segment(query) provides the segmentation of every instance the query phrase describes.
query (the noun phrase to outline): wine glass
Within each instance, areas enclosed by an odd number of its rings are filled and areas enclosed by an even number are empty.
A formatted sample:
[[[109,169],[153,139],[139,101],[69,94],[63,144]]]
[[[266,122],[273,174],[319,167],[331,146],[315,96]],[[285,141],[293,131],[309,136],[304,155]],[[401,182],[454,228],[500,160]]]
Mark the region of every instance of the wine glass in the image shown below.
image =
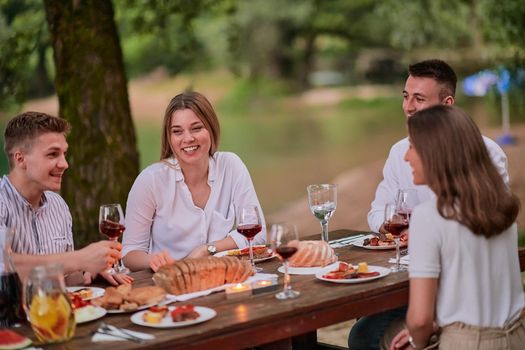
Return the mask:
[[[124,222],[124,216],[121,205],[117,203],[112,204],[105,204],[100,206],[99,217],[99,229],[100,233],[106,235],[109,240],[116,241],[121,236],[125,229]],[[119,259],[114,265],[113,267],[109,268],[106,272],[113,275],[117,273],[129,274],[130,270],[124,266],[123,262]]]
[[[389,203],[385,205],[384,220],[384,229],[393,235],[396,247],[396,264],[390,268],[394,272],[404,271],[406,269],[400,265],[400,248],[399,237],[404,230],[408,229],[409,225],[409,222],[406,216],[399,214],[397,206],[395,203]]]
[[[247,206],[242,208],[241,209],[240,214],[237,221],[237,231],[241,234],[247,238],[249,245],[249,254],[250,262],[254,271],[257,273],[262,271],[262,268],[256,267],[253,258],[253,239],[262,229],[260,214],[259,210],[257,206]]]
[[[286,224],[273,224],[271,230],[271,236],[272,248],[277,254],[282,261],[285,273],[284,278],[284,286],[283,290],[275,295],[276,298],[281,300],[295,298],[299,296],[300,292],[292,290],[288,268],[288,259],[297,252],[298,248],[299,239],[296,226],[292,224]]]
[[[307,187],[309,205],[311,211],[318,220],[319,218],[322,229],[322,240],[329,243],[328,232],[328,222],[336,209],[337,203],[337,186],[334,184],[314,184]]]
[[[409,222],[411,215],[413,209],[417,204],[417,193],[415,189],[399,189],[397,194],[397,198],[396,203],[398,213],[406,217]]]

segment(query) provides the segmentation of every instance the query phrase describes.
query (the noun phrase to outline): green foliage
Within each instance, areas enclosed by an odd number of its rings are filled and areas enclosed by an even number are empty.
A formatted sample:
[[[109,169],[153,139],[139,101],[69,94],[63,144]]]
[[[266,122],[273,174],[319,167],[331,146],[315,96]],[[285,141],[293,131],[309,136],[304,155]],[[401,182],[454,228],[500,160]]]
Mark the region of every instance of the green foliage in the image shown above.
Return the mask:
[[[525,230],[523,230],[518,233],[518,246],[521,247],[525,247]]]
[[[439,47],[453,47],[464,46],[470,41],[469,22],[468,18],[472,15],[469,1],[453,1],[437,0],[409,1],[383,0],[376,10],[377,17],[373,20],[376,27],[376,33],[377,37],[386,36],[393,47],[405,50],[430,46]]]
[[[200,66],[206,66],[210,64],[205,46],[196,32],[194,22],[198,16],[203,16],[208,13],[219,13],[227,10],[229,1],[191,0],[161,1],[134,0],[125,2],[116,2],[116,18],[123,41],[123,48],[127,71],[130,76],[135,76],[146,73],[160,66],[166,67],[169,73],[174,74]]]
[[[37,47],[48,40],[48,36],[43,9],[41,2],[36,0],[2,0],[0,4],[0,54],[0,110],[5,110],[19,105],[25,100],[36,65],[31,58]]]

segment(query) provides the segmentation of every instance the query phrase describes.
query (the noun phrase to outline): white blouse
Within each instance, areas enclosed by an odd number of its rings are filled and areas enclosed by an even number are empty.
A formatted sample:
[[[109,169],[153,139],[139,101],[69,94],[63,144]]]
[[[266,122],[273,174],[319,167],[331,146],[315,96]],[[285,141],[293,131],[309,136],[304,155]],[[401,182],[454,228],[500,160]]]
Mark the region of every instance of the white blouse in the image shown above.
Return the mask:
[[[229,152],[216,152],[209,160],[208,183],[211,189],[209,198],[204,209],[195,206],[190,192],[184,180],[184,176],[176,159],[172,158],[150,165],[139,174],[129,194],[126,209],[126,229],[123,236],[123,256],[131,251],[140,250],[151,254],[166,250],[174,259],[183,259],[197,246],[223,239],[230,235],[240,249],[248,245],[248,240],[235,229],[236,212],[245,205],[257,205],[261,211],[262,230],[254,239],[254,244],[266,244],[266,226],[263,213],[247,168],[238,156]]]
[[[416,207],[413,212],[410,223],[410,234],[409,251],[410,257],[409,278],[435,278],[439,280],[436,304],[436,322],[440,327],[456,322],[462,322],[468,325],[484,327],[503,327],[517,318],[525,305],[525,301],[519,267],[516,222],[500,234],[487,239],[483,236],[473,234],[469,228],[454,220],[444,218],[438,213],[436,199],[433,199]]]

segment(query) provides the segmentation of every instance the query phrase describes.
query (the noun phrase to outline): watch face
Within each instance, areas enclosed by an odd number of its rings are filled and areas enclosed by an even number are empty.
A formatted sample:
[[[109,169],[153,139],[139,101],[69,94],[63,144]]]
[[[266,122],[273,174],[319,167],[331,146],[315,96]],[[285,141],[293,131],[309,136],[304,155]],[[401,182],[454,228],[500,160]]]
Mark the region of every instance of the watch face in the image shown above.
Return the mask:
[[[216,247],[212,245],[208,245],[207,248],[208,252],[212,255],[214,255],[216,253],[217,249]]]

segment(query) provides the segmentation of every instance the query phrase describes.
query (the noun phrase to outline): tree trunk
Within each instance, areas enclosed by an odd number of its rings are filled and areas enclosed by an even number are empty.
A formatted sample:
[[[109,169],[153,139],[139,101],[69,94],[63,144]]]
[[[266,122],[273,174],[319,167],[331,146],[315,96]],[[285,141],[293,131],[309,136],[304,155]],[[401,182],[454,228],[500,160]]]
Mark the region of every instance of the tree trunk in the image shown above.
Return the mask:
[[[72,131],[68,139],[70,146],[68,158],[70,168],[65,175],[62,190],[62,194],[69,206],[73,217],[73,229],[77,248],[102,238],[98,232],[98,211],[101,204],[119,202],[124,208],[131,185],[138,172],[138,156],[135,133],[128,100],[127,85],[119,39],[114,19],[114,13],[111,0],[44,0],[54,53],[56,70],[55,87],[59,101],[59,115],[72,123]]]

